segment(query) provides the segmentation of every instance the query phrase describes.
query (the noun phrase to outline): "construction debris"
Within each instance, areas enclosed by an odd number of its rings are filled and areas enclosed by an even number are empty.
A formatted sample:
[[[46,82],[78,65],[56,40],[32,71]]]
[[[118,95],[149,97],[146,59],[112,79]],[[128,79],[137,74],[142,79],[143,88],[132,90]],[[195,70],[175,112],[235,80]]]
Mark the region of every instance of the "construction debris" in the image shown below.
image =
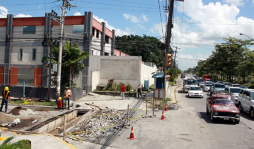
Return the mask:
[[[93,118],[89,117],[80,123],[74,126],[71,134],[73,134],[74,135],[69,135],[70,138],[74,140],[89,140],[91,141],[95,139],[100,138],[107,137],[119,131],[124,127],[124,123],[126,119],[126,113],[124,112],[120,112],[116,110],[108,109],[106,110],[98,111],[91,117]]]

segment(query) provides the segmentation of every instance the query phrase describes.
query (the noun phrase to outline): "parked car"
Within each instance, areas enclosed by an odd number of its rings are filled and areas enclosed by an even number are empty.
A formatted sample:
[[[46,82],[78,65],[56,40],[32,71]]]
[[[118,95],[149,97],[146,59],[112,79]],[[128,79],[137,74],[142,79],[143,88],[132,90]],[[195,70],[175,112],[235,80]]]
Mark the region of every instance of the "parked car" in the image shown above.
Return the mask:
[[[250,114],[251,118],[254,118],[254,89],[242,89],[239,94],[238,98],[238,102],[237,104],[239,108],[240,111],[244,111]]]
[[[226,93],[229,93],[233,98],[234,103],[237,105],[238,103],[238,97],[241,90],[241,88],[239,87],[227,87],[229,88],[225,88]]]
[[[228,82],[224,82],[225,87],[230,87],[231,85],[232,84]]]
[[[211,87],[210,92],[210,96],[215,93],[218,92],[225,92],[225,85],[220,83],[214,83]]]
[[[207,92],[210,91],[210,87],[211,87],[213,83],[211,82],[205,82],[204,86],[203,87],[203,91]]]
[[[232,96],[227,94],[213,94],[212,96],[207,98],[206,103],[206,111],[207,115],[210,115],[211,122],[212,121],[216,120],[214,119],[232,120],[237,124],[240,122],[240,111],[235,105],[232,99]]]
[[[203,98],[203,93],[202,89],[198,86],[190,86],[190,88],[188,92],[188,97],[199,97]]]

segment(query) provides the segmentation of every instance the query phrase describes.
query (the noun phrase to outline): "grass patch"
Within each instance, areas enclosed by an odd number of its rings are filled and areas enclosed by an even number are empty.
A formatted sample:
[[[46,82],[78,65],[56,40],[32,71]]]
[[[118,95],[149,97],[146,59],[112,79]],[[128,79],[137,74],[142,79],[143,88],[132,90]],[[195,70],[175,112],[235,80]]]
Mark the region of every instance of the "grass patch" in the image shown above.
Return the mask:
[[[169,84],[174,85],[176,83],[174,82],[168,81]]]
[[[50,102],[46,101],[34,101],[33,103],[29,104],[24,104],[24,101],[22,100],[18,100],[14,101],[15,100],[11,101],[12,104],[17,105],[35,105],[50,106],[57,106],[57,103],[54,101],[48,101]]]

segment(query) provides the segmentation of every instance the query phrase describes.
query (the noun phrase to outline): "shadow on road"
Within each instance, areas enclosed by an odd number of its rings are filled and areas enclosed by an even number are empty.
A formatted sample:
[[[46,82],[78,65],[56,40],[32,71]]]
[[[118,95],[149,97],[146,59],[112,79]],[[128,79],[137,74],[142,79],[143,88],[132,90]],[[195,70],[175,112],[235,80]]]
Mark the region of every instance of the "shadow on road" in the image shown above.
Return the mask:
[[[178,93],[186,93],[182,90],[178,90]]]
[[[200,118],[205,120],[207,123],[214,124],[222,124],[231,125],[235,125],[235,123],[231,120],[225,120],[219,119],[215,119],[213,123],[210,119],[210,115],[207,115],[206,112],[199,112],[196,114],[198,114]]]
[[[242,117],[248,120],[253,121],[254,119],[251,118],[249,113],[242,111],[241,110],[240,117]]]

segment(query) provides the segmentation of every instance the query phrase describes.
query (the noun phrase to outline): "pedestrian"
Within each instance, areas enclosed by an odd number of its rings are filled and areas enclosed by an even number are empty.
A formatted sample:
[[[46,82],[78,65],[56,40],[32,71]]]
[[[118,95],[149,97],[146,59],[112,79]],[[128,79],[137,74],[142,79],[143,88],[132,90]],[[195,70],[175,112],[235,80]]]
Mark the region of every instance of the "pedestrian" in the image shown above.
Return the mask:
[[[68,109],[70,109],[70,104],[71,90],[67,88],[69,87],[65,87],[64,97],[65,99],[65,107],[66,109],[67,100],[68,102]]]
[[[122,82],[121,91],[122,100],[124,100],[125,96],[125,87],[123,83]]]
[[[141,85],[140,83],[137,87],[138,97],[139,99],[139,94],[141,98],[142,97],[141,92],[141,87],[142,89]]]
[[[2,98],[3,96],[2,100],[1,107],[0,111],[2,112],[3,105],[5,104],[5,114],[7,112],[8,106],[8,101],[12,102],[11,101],[10,96],[10,92],[8,87],[5,87],[5,88],[2,93]]]

